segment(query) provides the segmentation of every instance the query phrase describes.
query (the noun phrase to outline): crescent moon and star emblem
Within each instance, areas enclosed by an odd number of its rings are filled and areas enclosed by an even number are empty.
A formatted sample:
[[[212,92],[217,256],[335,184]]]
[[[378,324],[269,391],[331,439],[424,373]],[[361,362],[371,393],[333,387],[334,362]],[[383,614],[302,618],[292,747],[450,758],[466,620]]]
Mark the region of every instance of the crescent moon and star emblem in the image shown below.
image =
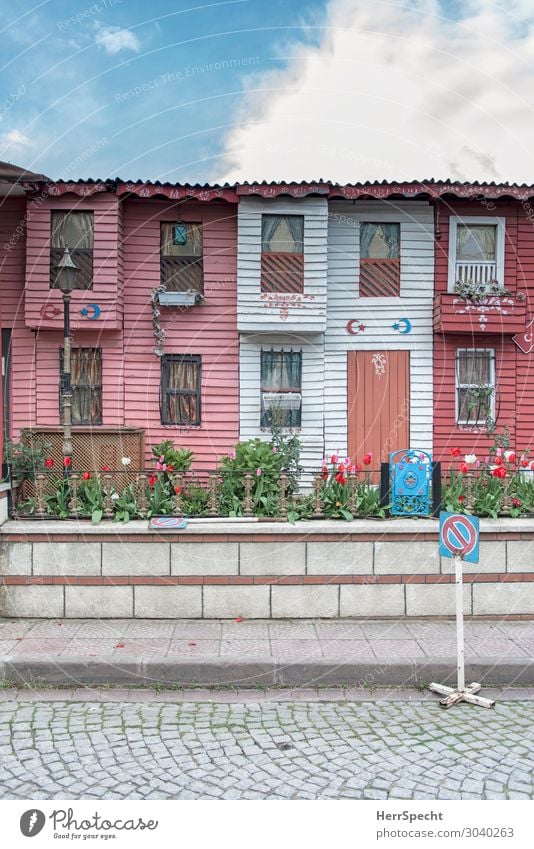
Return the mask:
[[[365,325],[357,319],[352,319],[347,322],[346,328],[347,332],[351,335],[356,335],[361,332],[365,332]]]
[[[101,313],[101,309],[98,304],[94,303],[89,303],[87,306],[80,309],[80,314],[83,316],[88,318],[88,320],[94,320],[98,319]],[[89,313],[92,309],[92,314]]]
[[[62,311],[60,307],[53,304],[46,304],[41,307],[40,312],[40,317],[43,319],[55,319],[60,315]]]
[[[399,319],[392,325],[392,329],[399,332],[403,335],[410,333],[412,329],[412,325],[411,321],[407,318],[404,317]]]

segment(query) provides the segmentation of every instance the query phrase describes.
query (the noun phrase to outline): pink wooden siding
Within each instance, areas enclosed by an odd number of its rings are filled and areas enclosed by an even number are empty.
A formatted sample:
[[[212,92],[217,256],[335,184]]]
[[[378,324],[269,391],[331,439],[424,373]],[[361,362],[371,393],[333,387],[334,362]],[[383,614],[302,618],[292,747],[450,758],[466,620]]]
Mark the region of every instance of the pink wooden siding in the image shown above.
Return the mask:
[[[480,428],[455,425],[455,353],[458,348],[494,348],[496,353],[497,427],[500,432],[506,425],[510,431],[512,446],[520,450],[534,446],[534,353],[525,355],[517,348],[512,338],[513,332],[503,324],[499,333],[479,332],[457,334],[436,332],[434,351],[434,452],[438,460],[450,461],[450,448],[457,445],[462,452],[484,454],[493,442],[493,437],[488,435]],[[483,204],[475,199],[469,203],[452,201],[447,204],[439,203],[442,239],[436,243],[436,268],[435,287],[437,296],[447,292],[449,237],[449,215],[472,216],[500,216],[506,218],[504,284],[511,293],[524,292],[526,296],[525,322],[534,316],[534,227],[527,217],[527,205],[514,201],[496,201]]]
[[[24,285],[26,238],[25,231],[26,197],[3,197],[0,203],[0,279],[2,311],[2,327],[12,330],[12,341],[11,358],[12,363],[10,387],[11,424],[15,431],[22,426],[34,424],[35,418],[35,405],[34,334],[24,326]]]
[[[228,452],[238,439],[238,346],[236,300],[236,269],[237,235],[236,210],[234,205],[193,202],[145,201],[141,200],[125,200],[124,211],[125,240],[124,245],[124,331],[125,391],[124,406],[125,424],[145,427],[147,456],[151,445],[167,437],[195,451],[198,468],[211,468],[220,455]],[[203,223],[204,303],[189,309],[161,308],[163,326],[167,332],[164,347],[166,353],[200,354],[202,358],[202,426],[190,428],[161,425],[159,412],[160,360],[154,353],[150,293],[160,282],[160,221],[175,219]]]
[[[236,311],[236,270],[237,230],[235,205],[221,203],[169,202],[142,199],[118,201],[109,193],[82,199],[68,195],[31,205],[28,211],[28,245],[23,234],[9,252],[2,250],[2,307],[6,327],[12,328],[12,436],[17,437],[23,427],[38,425],[59,426],[59,350],[62,345],[62,313],[55,319],[42,320],[39,314],[42,304],[59,297],[49,289],[50,210],[82,208],[95,210],[94,267],[94,290],[73,296],[73,346],[102,348],[103,388],[103,426],[135,426],[144,428],[148,460],[151,445],[166,437],[195,451],[198,469],[214,467],[217,458],[230,450],[238,438],[238,341]],[[167,331],[165,350],[169,353],[196,353],[202,356],[202,426],[193,429],[161,425],[159,408],[160,360],[154,353],[150,294],[160,281],[160,221],[175,218],[203,222],[205,299],[203,305],[190,309],[162,308],[162,322]],[[1,239],[6,244],[25,213],[25,198],[3,204]],[[113,321],[90,322],[79,315],[81,299],[97,302],[114,315]],[[25,265],[27,269],[27,291],[24,299]]]
[[[119,329],[121,318],[120,287],[120,203],[114,194],[105,192],[83,199],[69,193],[60,197],[49,197],[45,201],[29,203],[27,221],[27,263],[26,274],[25,319],[28,326],[32,328],[62,329],[62,300],[60,292],[49,288],[50,274],[50,223],[52,210],[94,211],[93,289],[76,292],[72,295],[71,321],[73,329],[92,330]],[[101,310],[100,318],[94,320],[81,316],[80,309],[90,303],[97,303]],[[48,317],[40,312],[46,305],[59,307],[60,312],[54,317]]]

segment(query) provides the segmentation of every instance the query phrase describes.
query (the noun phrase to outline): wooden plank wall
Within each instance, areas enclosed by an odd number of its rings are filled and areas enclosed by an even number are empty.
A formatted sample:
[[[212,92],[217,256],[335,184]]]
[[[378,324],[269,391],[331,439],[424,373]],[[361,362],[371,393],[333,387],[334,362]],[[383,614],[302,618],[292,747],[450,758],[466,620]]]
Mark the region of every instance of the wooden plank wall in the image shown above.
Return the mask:
[[[217,458],[230,450],[237,440],[239,427],[238,390],[239,349],[236,322],[236,269],[237,223],[235,206],[222,203],[213,203],[142,200],[125,200],[124,217],[124,363],[124,424],[144,427],[148,458],[151,445],[167,437],[195,451],[198,469],[214,468]],[[167,332],[164,345],[166,353],[202,354],[202,426],[193,428],[161,425],[159,407],[160,359],[155,355],[150,295],[160,281],[160,221],[174,219],[201,222],[203,227],[205,299],[201,305],[189,309],[162,308],[162,324]]]
[[[238,208],[238,326],[241,332],[316,332],[324,330],[326,321],[327,223],[327,199],[317,197],[265,199],[246,197],[240,199]],[[287,319],[282,320],[277,306],[265,306],[266,300],[260,299],[261,253],[261,224],[262,214],[296,214],[304,216],[304,294],[314,299],[301,298],[302,307],[290,306]]]
[[[455,361],[457,348],[494,348],[496,353],[497,411],[497,429],[509,428],[513,447],[521,449],[533,444],[534,408],[534,390],[532,386],[532,356],[522,354],[513,342],[511,334],[488,334],[483,332],[455,334],[437,332],[435,336],[434,404],[434,451],[436,458],[449,463],[451,447],[459,447],[463,453],[475,453],[484,457],[495,439],[481,426],[457,426],[455,419]],[[532,258],[534,254],[534,231],[521,204],[516,201],[483,201],[475,199],[469,202],[453,200],[439,203],[439,221],[442,237],[436,244],[435,286],[437,295],[448,291],[449,216],[500,216],[505,218],[505,275],[504,284],[510,292],[525,291],[528,295],[534,282]],[[527,320],[531,311],[527,301]]]
[[[326,454],[335,449],[342,454],[347,453],[347,352],[355,350],[405,350],[410,352],[410,445],[425,450],[431,450],[433,405],[432,390],[432,322],[434,266],[433,211],[429,203],[420,201],[332,201],[329,205],[328,268],[328,320],[325,338],[325,442]],[[401,295],[397,298],[358,298],[360,223],[367,221],[401,222]],[[403,335],[392,327],[401,317],[411,321],[411,332]],[[348,319],[357,319],[366,329],[352,336],[347,331]]]

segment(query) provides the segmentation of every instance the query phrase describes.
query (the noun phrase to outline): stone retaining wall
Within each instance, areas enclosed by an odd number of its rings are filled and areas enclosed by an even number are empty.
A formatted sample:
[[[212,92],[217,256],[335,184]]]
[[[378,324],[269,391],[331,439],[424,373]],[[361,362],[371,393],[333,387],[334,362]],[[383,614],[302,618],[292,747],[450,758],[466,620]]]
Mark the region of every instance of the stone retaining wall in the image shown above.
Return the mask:
[[[6,522],[0,529],[0,615],[5,617],[100,618],[333,618],[342,617],[385,618],[454,616],[454,581],[452,561],[438,557],[437,521],[392,520],[387,521],[313,522],[299,524],[239,522],[191,522],[186,531],[168,534],[149,532],[146,522],[133,522],[126,526],[52,522]],[[480,564],[465,564],[465,614],[478,617],[534,618],[534,520],[482,520]]]

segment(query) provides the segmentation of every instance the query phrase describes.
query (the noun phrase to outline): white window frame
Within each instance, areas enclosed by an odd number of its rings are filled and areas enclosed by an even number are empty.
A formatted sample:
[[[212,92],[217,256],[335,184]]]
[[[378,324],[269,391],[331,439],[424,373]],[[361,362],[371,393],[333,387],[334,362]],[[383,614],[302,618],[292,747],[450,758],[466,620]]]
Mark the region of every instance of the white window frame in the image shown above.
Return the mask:
[[[261,347],[259,353],[259,364],[260,368],[259,385],[260,407],[260,432],[266,432],[271,429],[261,424],[263,401],[264,396],[271,397],[280,393],[276,391],[263,391],[261,381],[261,364],[263,351],[268,351],[272,350],[276,353],[299,353],[301,357],[301,383],[300,390],[290,390],[284,391],[283,395],[291,395],[299,399],[300,415],[300,425],[292,427],[281,427],[281,433],[292,433],[302,431],[303,425],[303,404],[304,398],[303,394],[304,372],[304,357],[302,348],[293,349],[285,345],[274,344],[269,347]],[[294,407],[289,408],[294,410]]]
[[[450,216],[449,223],[448,277],[448,292],[453,294],[456,282],[456,259],[457,229],[458,225],[491,225],[496,226],[497,230],[496,237],[496,278],[500,286],[504,287],[505,232],[506,220],[504,217],[491,216]]]
[[[495,420],[496,380],[496,350],[493,348],[457,348],[455,354],[455,422],[457,426],[467,426],[472,425],[478,427],[484,426],[485,422],[472,422],[459,420],[459,390],[478,386],[478,384],[459,383],[460,370],[459,365],[459,355],[463,353],[468,353],[475,352],[488,354],[490,358],[490,382],[484,385],[492,388],[493,392],[491,397],[490,418]]]

